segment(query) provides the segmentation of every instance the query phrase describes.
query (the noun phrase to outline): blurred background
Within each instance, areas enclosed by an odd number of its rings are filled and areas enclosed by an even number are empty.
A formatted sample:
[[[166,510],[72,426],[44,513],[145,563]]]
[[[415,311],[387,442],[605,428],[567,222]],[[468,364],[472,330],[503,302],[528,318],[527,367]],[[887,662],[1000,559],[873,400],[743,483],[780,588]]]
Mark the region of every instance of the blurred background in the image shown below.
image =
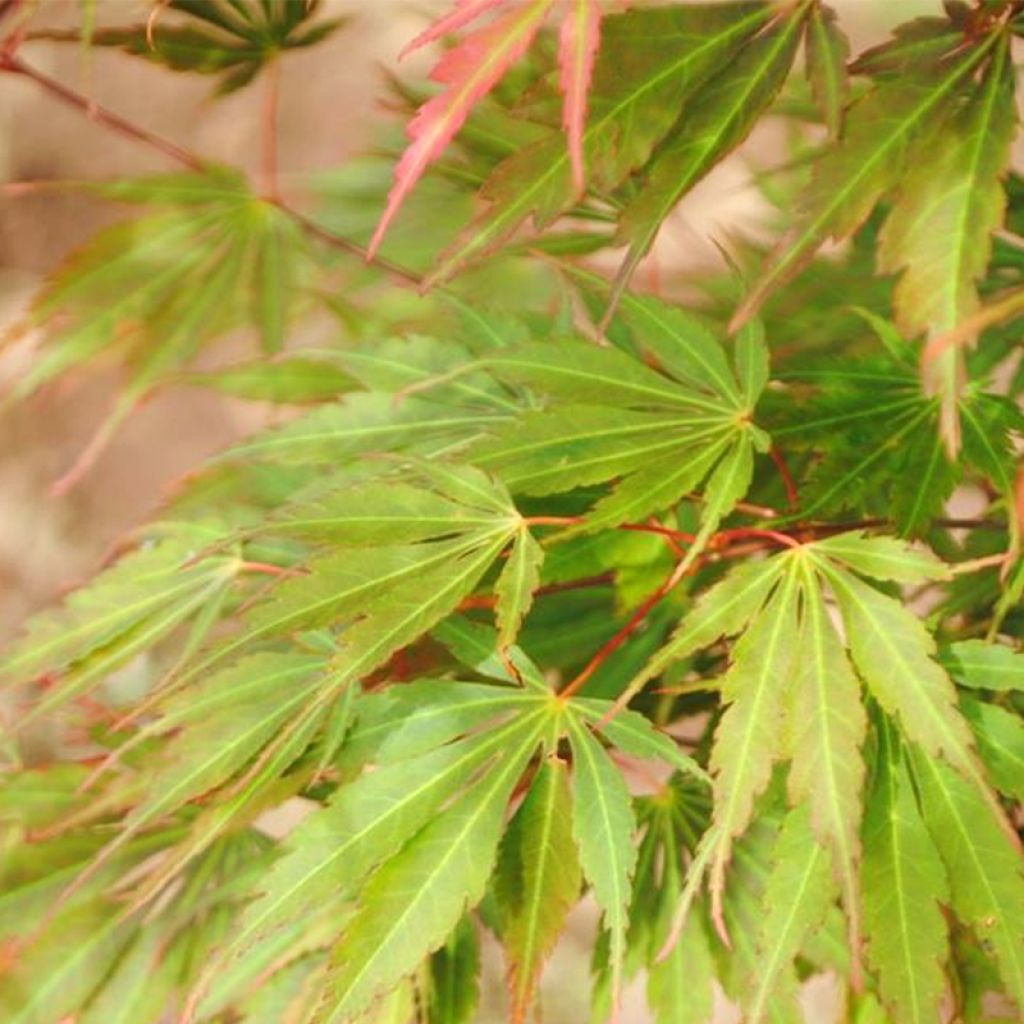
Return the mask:
[[[137,410],[89,474],[70,493],[54,498],[50,486],[67,469],[110,404],[117,382],[114,373],[90,372],[47,388],[27,402],[0,411],[0,639],[12,633],[27,613],[49,603],[88,574],[123,533],[144,519],[173,481],[233,440],[266,423],[265,409],[198,389],[166,390]],[[57,102],[29,80],[0,74],[0,175],[5,184],[0,200],[0,330],[11,337],[0,348],[0,391],[24,369],[33,339],[13,332],[35,290],[62,258],[123,211],[81,192],[33,191],[20,184],[124,176],[170,169],[159,155],[107,130]],[[324,0],[321,17],[351,16],[350,24],[315,47],[285,56],[281,64],[279,153],[283,191],[301,206],[303,176],[336,166],[371,147],[389,113],[384,105],[386,73],[422,76],[430,65],[430,52],[397,63],[398,51],[444,3],[425,0]],[[260,90],[256,87],[213,100],[208,77],[174,73],[116,52],[36,40],[19,51],[33,66],[107,107],[205,157],[255,172],[259,161]],[[764,215],[760,198],[748,185],[750,165],[770,166],[783,152],[777,125],[760,127],[740,151],[688,196],[661,237],[654,258],[660,268],[696,268],[721,259],[711,239],[734,224],[750,225]],[[576,1024],[586,1019],[582,979],[595,918],[589,907],[578,909],[570,937],[560,946],[543,979],[545,1024]],[[940,0],[835,0],[855,51],[883,38],[892,24],[940,9]],[[97,26],[144,22],[153,5],[142,0],[95,0]],[[834,993],[828,979],[817,979],[804,992],[808,1022],[822,1024],[835,1019]],[[75,27],[78,16],[78,0],[37,0],[35,26]],[[631,989],[619,1024],[644,1024],[642,988]],[[500,1003],[500,964],[489,964],[485,981],[491,1006]],[[739,1020],[723,1003],[716,1024]]]

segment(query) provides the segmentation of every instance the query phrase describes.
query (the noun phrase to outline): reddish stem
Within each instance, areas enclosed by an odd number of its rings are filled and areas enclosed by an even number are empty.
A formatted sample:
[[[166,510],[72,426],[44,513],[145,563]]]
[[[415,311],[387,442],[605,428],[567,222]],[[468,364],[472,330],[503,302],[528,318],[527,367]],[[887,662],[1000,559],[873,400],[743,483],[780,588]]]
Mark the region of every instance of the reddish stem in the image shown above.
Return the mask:
[[[241,571],[261,574],[273,576],[282,576],[294,574],[294,569],[256,561],[243,561],[240,566]]]
[[[743,539],[754,538],[770,540],[780,545],[793,548],[801,548],[801,542],[783,532],[745,527],[741,527],[718,532],[712,539],[711,547],[722,547],[729,546],[734,539]]]
[[[799,498],[796,486],[793,478],[778,447],[772,446],[769,452],[770,457],[776,466],[781,477],[786,495],[789,512],[796,512],[799,507]]]
[[[672,572],[634,611],[624,626],[604,644],[581,671],[560,692],[559,699],[566,700],[579,690],[604,661],[620,647],[636,629],[656,604],[662,600],[678,581],[678,566]]]
[[[264,197],[271,202],[279,203],[278,170],[278,148],[277,144],[280,68],[279,60],[272,59],[266,67],[262,109],[261,113],[262,123],[261,147],[262,151],[262,172]]]
[[[205,168],[201,160],[181,147],[138,126],[72,90],[22,61],[12,52],[0,49],[0,70],[20,75],[33,81],[65,104],[78,110],[91,120],[153,148],[173,160],[197,172]]]

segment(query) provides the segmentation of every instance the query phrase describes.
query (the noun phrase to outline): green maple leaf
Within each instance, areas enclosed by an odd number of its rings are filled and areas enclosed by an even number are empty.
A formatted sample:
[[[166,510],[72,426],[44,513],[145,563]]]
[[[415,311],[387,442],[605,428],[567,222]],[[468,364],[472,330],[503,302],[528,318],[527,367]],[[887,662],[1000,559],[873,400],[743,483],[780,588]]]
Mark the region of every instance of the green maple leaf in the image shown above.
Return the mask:
[[[916,805],[909,775],[902,761],[898,741],[889,728],[880,729],[880,747],[875,779],[868,797],[864,826],[864,861],[862,872],[867,955],[878,976],[880,995],[897,1019],[923,1023],[935,1020],[944,987],[942,969],[948,954],[947,927],[939,905],[949,898],[945,870]]]
[[[812,185],[804,200],[805,215],[780,245],[758,280],[753,284],[732,322],[738,326],[753,314],[773,290],[797,273],[829,237],[844,238],[864,222],[880,198],[901,181],[913,143],[941,119],[946,105],[972,72],[984,61],[999,36],[995,33],[982,35],[968,47],[961,47],[959,38],[940,28],[936,34],[937,59],[908,66],[904,74],[884,79],[848,111],[843,138],[817,163]]]
[[[560,761],[548,758],[540,769],[524,801],[504,837],[495,879],[495,892],[499,908],[502,942],[506,953],[513,1019],[524,1019],[530,1005],[541,968],[563,928],[566,915],[579,898],[582,882],[582,877],[573,838],[573,808],[566,766]]]
[[[603,19],[601,44],[589,93],[590,111],[581,141],[589,185],[603,191],[618,187],[630,172],[644,165],[678,119],[681,103],[770,20],[773,9],[768,3],[737,2],[714,5],[693,5],[631,11]],[[538,226],[544,227],[576,204],[569,155],[560,131],[555,130],[501,163],[483,189],[492,206],[477,225],[471,227],[465,240],[455,245],[430,276],[431,282],[443,281],[462,265],[493,250],[532,214]],[[645,44],[651,39],[661,39],[666,45],[656,49]]]
[[[247,86],[271,62],[284,53],[316,44],[346,23],[346,17],[306,25],[320,5],[318,0],[279,0],[273,3],[244,5],[225,0],[169,0],[164,6],[169,10],[188,17],[183,22],[167,24],[165,18],[126,28],[91,28],[80,33],[52,30],[32,33],[35,38],[59,41],[80,41],[94,46],[115,48],[176,71],[222,76],[215,93],[225,95]]]

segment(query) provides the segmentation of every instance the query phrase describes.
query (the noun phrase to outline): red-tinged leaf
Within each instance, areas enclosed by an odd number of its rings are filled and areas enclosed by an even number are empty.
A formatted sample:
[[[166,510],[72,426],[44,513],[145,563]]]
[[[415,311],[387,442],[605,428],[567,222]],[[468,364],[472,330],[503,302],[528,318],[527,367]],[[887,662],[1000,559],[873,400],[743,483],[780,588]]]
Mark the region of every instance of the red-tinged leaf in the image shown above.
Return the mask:
[[[571,0],[562,23],[559,38],[559,84],[564,97],[563,124],[567,136],[574,191],[582,193],[584,186],[583,130],[585,119],[588,93],[600,36],[601,11],[596,0]]]
[[[501,5],[505,0],[455,0],[454,9],[436,21],[406,45],[399,55],[400,59],[417,49],[446,35],[454,32],[473,21],[488,11]]]
[[[879,201],[901,182],[913,143],[941,122],[952,98],[986,58],[995,37],[987,37],[970,46],[956,46],[943,59],[892,80],[883,80],[848,111],[843,137],[818,162],[812,182],[803,197],[804,217],[782,240],[732,318],[729,331],[735,331],[756,314],[768,297],[802,270],[827,240],[844,240],[865,221]]]
[[[431,73],[432,79],[447,87],[420,108],[407,129],[410,143],[396,167],[394,184],[389,194],[387,205],[369,245],[369,258],[374,255],[388,227],[404,200],[431,162],[437,158],[461,127],[475,102],[487,94],[512,64],[521,57],[533,39],[553,0],[532,0],[464,38],[456,47],[446,53]]]

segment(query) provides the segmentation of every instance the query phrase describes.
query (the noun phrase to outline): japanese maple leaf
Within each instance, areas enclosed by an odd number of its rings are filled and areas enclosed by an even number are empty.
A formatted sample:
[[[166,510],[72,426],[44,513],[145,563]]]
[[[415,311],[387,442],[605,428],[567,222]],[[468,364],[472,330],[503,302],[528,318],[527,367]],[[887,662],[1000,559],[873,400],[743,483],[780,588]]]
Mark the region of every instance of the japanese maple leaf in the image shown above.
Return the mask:
[[[394,183],[384,212],[369,245],[369,258],[373,257],[398,209],[432,161],[436,160],[463,124],[475,103],[490,92],[511,65],[523,55],[548,15],[560,0],[533,0],[525,4],[503,0],[456,0],[454,8],[405,46],[402,55],[468,25],[487,12],[501,10],[494,20],[464,36],[437,64],[429,76],[446,87],[418,110],[407,130],[410,143],[396,166]],[[582,139],[587,96],[599,39],[601,12],[598,0],[564,0],[564,13],[559,34],[559,83],[564,97],[563,120],[571,158],[574,188],[581,193],[585,184]]]

